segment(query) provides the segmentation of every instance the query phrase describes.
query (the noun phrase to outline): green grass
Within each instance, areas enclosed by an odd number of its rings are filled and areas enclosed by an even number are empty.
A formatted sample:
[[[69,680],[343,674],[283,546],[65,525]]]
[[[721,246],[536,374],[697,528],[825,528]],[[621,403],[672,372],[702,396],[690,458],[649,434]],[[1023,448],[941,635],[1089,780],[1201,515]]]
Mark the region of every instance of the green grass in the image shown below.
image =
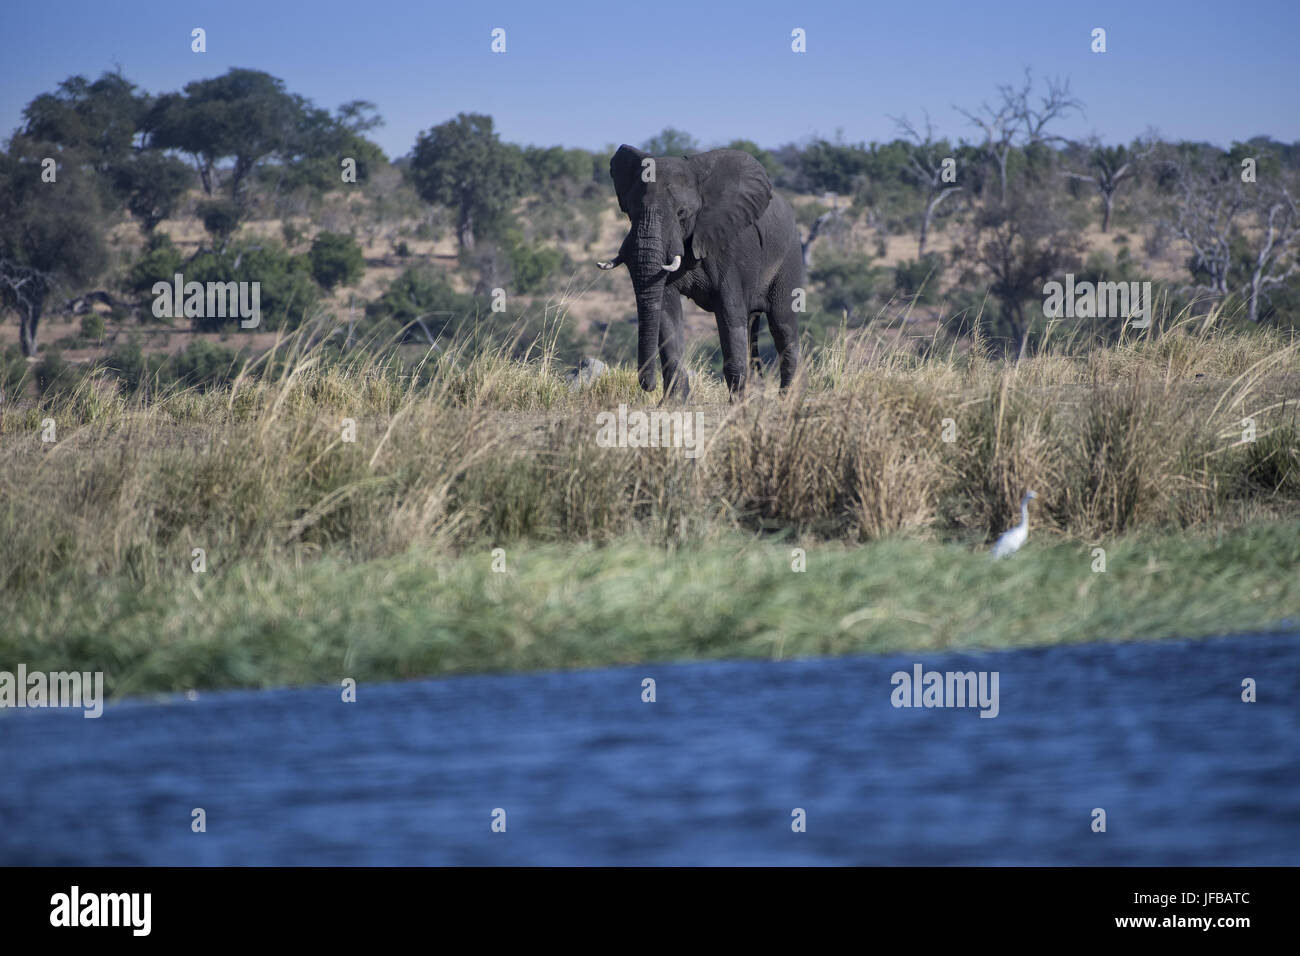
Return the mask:
[[[994,563],[983,550],[925,540],[886,538],[858,547],[806,541],[806,572],[792,571],[792,545],[741,537],[668,551],[630,540],[599,548],[588,545],[522,545],[506,548],[506,572],[494,572],[488,548],[453,555],[424,549],[360,563],[327,557],[299,567],[248,562],[202,574],[187,573],[140,589],[124,579],[71,580],[0,602],[9,627],[0,642],[0,661],[24,661],[31,670],[102,670],[113,695],[185,689],[369,681],[488,671],[609,666],[647,661],[985,649],[1242,632],[1300,620],[1300,521],[1245,526],[1219,534],[1136,534],[1105,543],[1107,571],[1094,573],[1092,547],[1075,541],[1034,538],[1011,559]]]

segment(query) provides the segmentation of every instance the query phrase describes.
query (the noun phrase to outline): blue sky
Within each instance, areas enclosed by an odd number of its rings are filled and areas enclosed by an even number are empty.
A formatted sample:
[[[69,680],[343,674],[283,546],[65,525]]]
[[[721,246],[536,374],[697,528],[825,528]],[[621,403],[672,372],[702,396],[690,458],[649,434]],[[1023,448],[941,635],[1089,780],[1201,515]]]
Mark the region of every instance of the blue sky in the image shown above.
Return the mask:
[[[1243,6],[1197,0],[1132,0],[1128,2],[847,0],[843,2],[682,0],[616,4],[605,0],[513,0],[506,2],[416,0],[211,2],[64,0],[10,5],[0,43],[0,137],[19,126],[23,105],[74,72],[93,77],[116,66],[149,92],[171,91],[234,66],[262,69],[284,79],[289,89],[331,109],[354,97],[375,101],[387,124],[372,134],[392,157],[408,152],[418,132],[464,111],[489,113],[508,142],[600,148],[622,142],[640,142],[669,124],[687,131],[707,146],[745,137],[767,147],[839,132],[850,142],[893,139],[892,115],[931,116],[940,135],[976,135],[952,106],[976,107],[1031,66],[1037,76],[1066,76],[1087,112],[1057,127],[1063,135],[1127,141],[1153,125],[1166,137],[1228,143],[1262,133],[1287,142],[1300,140],[1300,1],[1260,0]],[[1092,28],[1106,28],[1108,52],[1096,55],[1089,49]],[[190,29],[206,28],[208,53],[190,52]],[[791,53],[790,33],[797,26],[807,31],[807,54]],[[505,55],[489,52],[494,27],[508,31]]]

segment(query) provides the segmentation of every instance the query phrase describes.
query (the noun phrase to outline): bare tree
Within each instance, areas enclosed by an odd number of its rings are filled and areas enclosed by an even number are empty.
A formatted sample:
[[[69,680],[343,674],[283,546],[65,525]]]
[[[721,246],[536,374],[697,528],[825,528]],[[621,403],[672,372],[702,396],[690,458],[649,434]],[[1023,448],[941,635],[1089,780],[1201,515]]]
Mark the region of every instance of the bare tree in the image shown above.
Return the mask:
[[[1197,162],[1197,157],[1183,156],[1165,161],[1175,174],[1177,205],[1172,217],[1166,220],[1174,235],[1186,242],[1192,251],[1191,270],[1198,281],[1192,286],[1222,298],[1236,291],[1246,302],[1250,321],[1258,322],[1261,302],[1269,291],[1300,271],[1300,212],[1291,187],[1281,182],[1244,182],[1230,162]]]
[[[819,215],[812,224],[807,237],[801,243],[803,261],[805,269],[812,269],[812,246],[817,238],[834,223],[843,219],[843,213],[839,208],[838,195],[831,194],[832,208],[826,212]]]
[[[1220,169],[1198,170],[1183,162],[1178,167],[1176,212],[1170,224],[1173,232],[1190,246],[1193,254],[1192,271],[1207,277],[1197,286],[1219,296],[1226,296],[1229,292],[1229,275],[1232,265],[1231,245],[1237,221],[1245,208],[1247,197],[1241,183],[1228,172]]]
[[[1103,201],[1103,216],[1101,230],[1103,234],[1108,232],[1115,196],[1121,183],[1133,177],[1136,173],[1138,161],[1150,154],[1150,147],[1139,147],[1131,151],[1122,145],[1107,148],[1094,139],[1089,159],[1093,172],[1087,174],[1071,171],[1063,172],[1066,177],[1090,183],[1096,188]]]
[[[1007,169],[1010,156],[1017,148],[1026,149],[1034,145],[1062,141],[1062,137],[1048,132],[1049,125],[1075,110],[1082,112],[1083,103],[1071,95],[1068,81],[1050,77],[1046,82],[1046,92],[1034,102],[1031,70],[1026,67],[1024,81],[1018,86],[1006,84],[997,87],[1001,99],[996,108],[984,103],[976,113],[954,107],[983,132],[984,140],[980,148],[999,171],[1000,202],[1006,203],[1008,179]]]
[[[1249,280],[1249,320],[1258,322],[1260,299],[1267,289],[1280,285],[1300,269],[1300,256],[1297,249],[1300,245],[1300,217],[1295,200],[1287,187],[1283,186],[1262,197],[1263,201],[1258,204],[1258,210],[1265,222],[1256,242],[1254,264]]]
[[[1052,191],[1041,189],[1032,194],[1018,194],[1006,205],[991,204],[978,212],[968,239],[967,258],[983,267],[991,277],[990,291],[999,301],[1002,336],[1017,346],[1017,361],[1025,355],[1031,318],[1025,303],[1041,298],[1044,282],[1065,272],[1078,262],[1082,251],[1077,231],[1069,228]]]
[[[932,125],[927,114],[923,136],[906,117],[892,118],[901,133],[912,142],[908,154],[909,164],[904,173],[920,188],[925,191],[925,203],[921,218],[918,243],[918,259],[925,255],[925,248],[932,219],[938,206],[952,194],[961,191],[962,187],[944,181],[943,177],[945,157],[939,154],[945,152],[944,145],[934,139]]]
[[[20,324],[20,346],[24,356],[34,357],[37,350],[37,330],[47,297],[53,284],[53,278],[47,273],[7,258],[0,258],[0,303],[6,308],[18,312]]]

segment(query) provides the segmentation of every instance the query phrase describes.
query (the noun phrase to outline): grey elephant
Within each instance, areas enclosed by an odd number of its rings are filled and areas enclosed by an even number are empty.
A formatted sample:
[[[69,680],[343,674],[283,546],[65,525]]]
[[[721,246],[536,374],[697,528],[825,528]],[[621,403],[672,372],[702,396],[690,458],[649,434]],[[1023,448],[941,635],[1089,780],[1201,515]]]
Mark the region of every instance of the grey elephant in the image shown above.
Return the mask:
[[[638,376],[642,390],[653,391],[658,383],[654,363],[656,351],[663,369],[666,395],[686,399],[689,387],[683,361],[684,341],[680,295],[684,295],[716,317],[721,343],[725,381],[733,397],[743,391],[749,364],[756,364],[759,316],[766,315],[779,357],[782,388],[791,385],[800,357],[796,296],[803,296],[804,268],[799,234],[791,204],[775,193],[762,164],[745,152],[723,148],[689,157],[655,157],[625,144],[611,158],[610,170],[621,210],[628,216],[632,226],[615,259],[597,264],[604,270],[626,263],[633,283],[638,317]]]

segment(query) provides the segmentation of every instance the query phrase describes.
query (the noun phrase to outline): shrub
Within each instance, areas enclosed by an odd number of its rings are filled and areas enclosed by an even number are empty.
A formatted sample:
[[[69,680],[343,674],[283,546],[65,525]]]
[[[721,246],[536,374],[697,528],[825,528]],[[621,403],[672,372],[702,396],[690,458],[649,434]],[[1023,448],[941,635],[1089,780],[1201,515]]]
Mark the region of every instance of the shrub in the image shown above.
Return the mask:
[[[404,271],[378,299],[368,304],[366,310],[368,316],[386,322],[393,332],[405,327],[404,338],[425,337],[416,323],[421,321],[433,336],[437,337],[474,318],[478,311],[478,304],[473,297],[456,292],[451,286],[445,274],[428,267],[410,267]]]
[[[879,269],[872,264],[871,256],[829,251],[817,257],[810,278],[821,286],[821,292],[815,301],[822,310],[837,316],[847,311],[850,325],[863,324],[875,300],[879,282]]]
[[[208,201],[200,204],[197,211],[206,231],[216,239],[224,242],[238,229],[243,213],[242,208],[232,201],[223,199]]]
[[[185,264],[185,281],[212,282],[260,282],[259,297],[262,329],[296,328],[319,300],[319,290],[311,276],[311,266],[307,256],[292,256],[280,244],[273,241],[260,240],[235,243],[222,252],[204,251]],[[205,316],[193,319],[199,331],[215,331],[239,321],[237,316]]]
[[[322,232],[315,237],[308,255],[313,279],[328,292],[340,285],[354,285],[364,273],[364,260],[362,249],[352,237],[330,232]]]
[[[51,349],[43,352],[41,358],[36,364],[33,370],[38,392],[43,399],[55,400],[70,392],[75,385],[76,377],[73,367],[66,362],[57,350]]]
[[[550,278],[566,266],[564,252],[550,246],[528,243],[518,232],[512,232],[507,237],[505,245],[512,276],[512,286],[514,291],[521,294],[532,294],[543,290]]]
[[[80,334],[83,341],[95,343],[99,342],[105,334],[105,324],[103,318],[97,313],[91,312],[82,318],[80,325]]]
[[[916,260],[904,260],[896,266],[894,276],[894,291],[904,297],[911,298],[925,289],[933,296],[943,272],[943,261],[941,256],[935,253],[930,253]]]
[[[127,277],[126,284],[127,290],[142,296],[151,295],[154,284],[160,281],[171,282],[175,274],[182,271],[183,259],[181,253],[167,233],[156,231],[150,236],[142,257],[132,266]]]

